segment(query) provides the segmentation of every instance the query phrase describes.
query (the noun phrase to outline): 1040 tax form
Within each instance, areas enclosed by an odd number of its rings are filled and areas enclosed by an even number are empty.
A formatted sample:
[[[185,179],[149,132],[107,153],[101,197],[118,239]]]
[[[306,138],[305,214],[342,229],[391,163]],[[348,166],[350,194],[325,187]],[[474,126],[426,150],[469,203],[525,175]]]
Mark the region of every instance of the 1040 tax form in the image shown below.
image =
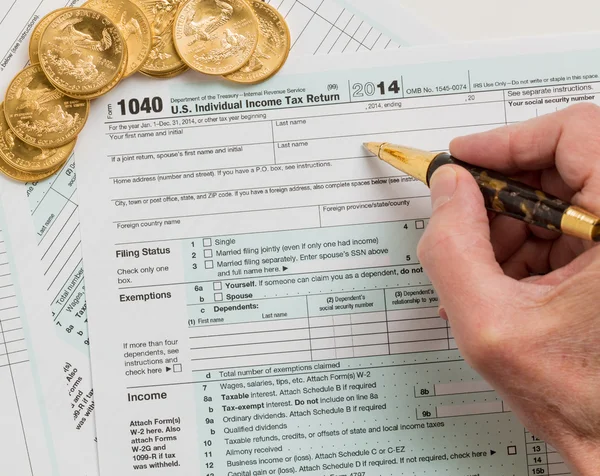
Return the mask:
[[[587,35],[384,52],[363,56],[295,59],[271,82],[244,88],[190,74],[169,82],[141,81],[124,85],[96,103],[79,143],[87,151],[78,161],[80,213],[97,415],[101,472],[109,474],[229,475],[233,476],[281,474],[358,475],[434,474],[495,476],[570,473],[558,453],[524,429],[499,396],[466,365],[456,348],[451,329],[437,315],[438,299],[414,251],[431,212],[428,188],[364,153],[362,142],[386,140],[442,151],[453,137],[518,122],[581,101],[598,102],[600,59],[599,36]]]
[[[48,180],[27,184],[14,192],[13,200],[21,201],[27,198],[31,213],[21,215],[22,225],[30,230],[32,222],[35,230],[33,236],[39,245],[40,264],[51,310],[45,318],[55,327],[55,346],[60,348],[64,361],[58,364],[68,383],[64,398],[71,405],[72,425],[81,444],[80,452],[89,467],[86,472],[91,475],[96,472],[96,455],[95,406],[89,361],[89,342],[87,324],[86,288],[80,244],[75,156],[81,154],[82,148],[77,147],[67,164],[57,175]],[[375,26],[377,19],[339,0],[300,1],[294,0],[273,0],[273,4],[282,11],[290,24],[294,42],[291,55],[349,53],[359,50],[364,51],[396,48],[409,45],[407,38],[413,38],[414,42],[436,39],[436,35],[422,26],[416,27],[412,17],[402,14],[401,38],[386,35]],[[0,63],[4,69],[2,76],[5,85],[27,61],[28,34],[40,17],[55,8],[80,4],[75,0],[19,1],[19,10],[13,0],[0,9],[0,28],[7,50]]]

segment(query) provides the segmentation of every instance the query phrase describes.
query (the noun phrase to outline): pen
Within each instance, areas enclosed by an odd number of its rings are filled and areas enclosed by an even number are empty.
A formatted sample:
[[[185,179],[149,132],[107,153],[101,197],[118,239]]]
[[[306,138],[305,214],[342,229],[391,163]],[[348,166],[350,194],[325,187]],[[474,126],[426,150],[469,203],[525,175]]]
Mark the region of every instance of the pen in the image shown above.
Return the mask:
[[[397,169],[419,180],[428,185],[433,174],[439,167],[449,164],[461,166],[470,172],[477,182],[483,195],[486,208],[491,211],[510,216],[528,223],[575,237],[596,242],[600,241],[600,217],[529,186],[506,177],[496,172],[480,168],[461,161],[447,153],[430,152],[386,143],[373,142],[364,144],[368,150]]]

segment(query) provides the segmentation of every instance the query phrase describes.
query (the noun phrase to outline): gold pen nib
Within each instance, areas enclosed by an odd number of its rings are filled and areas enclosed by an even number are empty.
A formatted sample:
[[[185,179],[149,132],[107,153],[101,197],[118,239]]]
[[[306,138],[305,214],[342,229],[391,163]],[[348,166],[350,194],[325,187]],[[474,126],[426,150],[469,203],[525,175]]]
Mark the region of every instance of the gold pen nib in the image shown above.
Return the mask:
[[[380,151],[382,147],[385,143],[379,142],[369,142],[363,144],[365,148],[371,152],[373,154],[379,157]]]
[[[384,161],[388,163],[397,169],[427,184],[427,174],[430,164],[440,153],[431,152],[402,146],[395,145],[388,143],[371,142],[363,144],[367,149]]]

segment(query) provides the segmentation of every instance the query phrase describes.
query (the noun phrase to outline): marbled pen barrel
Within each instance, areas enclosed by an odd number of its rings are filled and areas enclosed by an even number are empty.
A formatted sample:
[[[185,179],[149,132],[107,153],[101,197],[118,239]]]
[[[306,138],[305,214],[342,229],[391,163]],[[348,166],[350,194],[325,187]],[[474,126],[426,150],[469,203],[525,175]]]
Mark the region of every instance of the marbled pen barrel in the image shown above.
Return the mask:
[[[527,185],[507,178],[492,171],[479,168],[461,161],[446,153],[442,153],[434,158],[429,167],[427,174],[427,182],[428,186],[433,174],[440,166],[451,164],[458,165],[468,170],[478,183],[484,198],[486,209],[507,215],[553,231],[561,231],[564,213],[570,208],[569,204],[557,198],[535,189]]]

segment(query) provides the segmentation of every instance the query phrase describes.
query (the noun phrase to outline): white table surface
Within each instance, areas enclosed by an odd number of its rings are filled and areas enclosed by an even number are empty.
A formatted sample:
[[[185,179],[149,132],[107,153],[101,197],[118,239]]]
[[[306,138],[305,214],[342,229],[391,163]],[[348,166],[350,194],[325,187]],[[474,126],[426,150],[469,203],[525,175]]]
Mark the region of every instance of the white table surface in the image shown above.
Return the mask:
[[[449,40],[472,40],[518,36],[542,35],[575,32],[600,31],[600,0],[594,0],[466,0],[399,0],[402,5],[410,9],[430,25],[445,30]]]

